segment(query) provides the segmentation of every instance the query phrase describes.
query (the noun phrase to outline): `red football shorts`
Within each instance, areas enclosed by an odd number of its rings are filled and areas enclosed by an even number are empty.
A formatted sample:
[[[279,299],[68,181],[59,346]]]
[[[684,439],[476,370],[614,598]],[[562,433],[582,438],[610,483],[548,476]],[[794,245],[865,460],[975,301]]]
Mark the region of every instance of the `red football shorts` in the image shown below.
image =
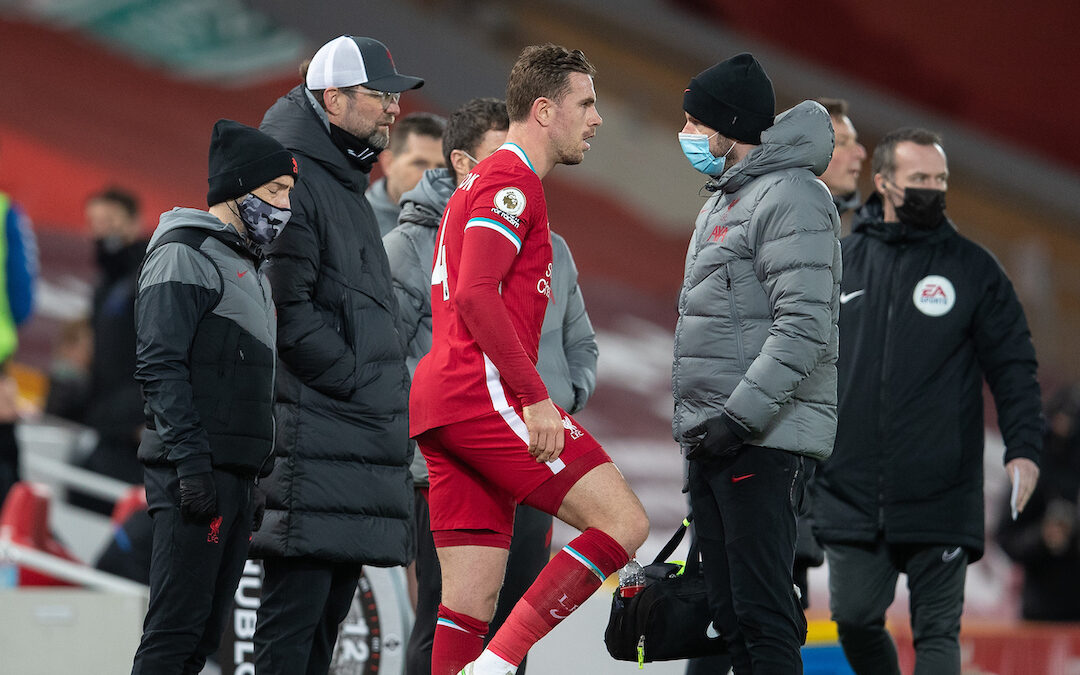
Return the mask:
[[[518,409],[501,412],[494,411],[481,417],[428,430],[416,438],[429,470],[429,497],[431,528],[437,544],[455,545],[457,540],[440,537],[439,532],[456,530],[489,531],[503,536],[495,538],[508,547],[513,528],[513,515],[518,503],[526,504],[552,515],[556,514],[567,492],[587,471],[612,460],[594,438],[563,411],[565,446],[559,457],[554,462],[540,463],[528,452],[528,434]]]

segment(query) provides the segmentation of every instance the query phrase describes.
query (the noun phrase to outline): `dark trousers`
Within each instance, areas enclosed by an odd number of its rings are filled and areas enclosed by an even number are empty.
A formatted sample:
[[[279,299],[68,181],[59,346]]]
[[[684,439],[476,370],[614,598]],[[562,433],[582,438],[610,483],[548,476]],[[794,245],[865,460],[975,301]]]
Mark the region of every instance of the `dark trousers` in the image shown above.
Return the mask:
[[[143,636],[134,660],[132,675],[196,674],[201,671],[208,656],[217,650],[223,633],[225,619],[246,560],[253,514],[253,479],[217,469],[213,472],[219,516],[208,524],[193,523],[180,515],[178,481],[174,467],[156,466],[145,468],[144,475],[149,512],[153,520],[153,547],[150,566],[150,595]]]
[[[19,469],[19,449],[15,433],[15,423],[0,423],[0,506],[2,506],[8,492],[13,485],[20,480]]]
[[[261,675],[326,675],[332,659],[340,625],[350,610],[362,570],[360,563],[339,563],[304,557],[291,558],[267,558],[263,560],[264,574],[261,600],[254,639],[256,671]]]
[[[414,511],[418,537],[416,567],[418,586],[418,598],[415,621],[407,648],[405,675],[430,675],[432,648],[438,607],[441,597],[441,571],[430,527],[428,502],[421,490],[417,490]],[[550,515],[526,506],[519,506],[515,513],[514,530],[503,587],[500,592],[495,616],[489,627],[487,641],[491,638],[550,559],[550,534],[553,520]],[[527,660],[523,660],[517,671],[518,675],[524,675]]]
[[[911,623],[916,655],[915,675],[948,675],[961,673],[959,638],[968,553],[961,547],[940,545],[890,545],[880,539],[872,544],[825,544],[829,569],[830,607],[846,658],[857,674],[887,675],[900,673],[895,645],[885,628],[885,612],[894,599],[898,574],[903,571],[908,577]]]
[[[732,660],[729,654],[724,653],[692,658],[688,660],[685,675],[728,675],[731,671],[731,666]]]
[[[687,666],[685,671],[685,675],[728,675],[732,667],[732,659],[730,655],[726,653],[715,654],[691,658],[687,660]]]
[[[804,458],[784,451],[745,445],[735,455],[711,461],[690,461],[689,478],[691,503],[714,624],[725,639],[736,675],[799,674],[803,673],[800,649],[806,638],[806,620],[794,590],[792,572],[796,539],[796,515],[805,496]]]

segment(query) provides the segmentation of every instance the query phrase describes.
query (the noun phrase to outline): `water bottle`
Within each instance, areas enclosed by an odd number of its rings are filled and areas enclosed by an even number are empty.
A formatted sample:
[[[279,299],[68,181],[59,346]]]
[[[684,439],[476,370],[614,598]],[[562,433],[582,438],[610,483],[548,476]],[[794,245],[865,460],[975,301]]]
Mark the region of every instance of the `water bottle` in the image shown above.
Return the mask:
[[[631,598],[644,588],[646,579],[644,571],[641,565],[635,559],[631,559],[624,567],[619,570],[619,593],[622,598]]]

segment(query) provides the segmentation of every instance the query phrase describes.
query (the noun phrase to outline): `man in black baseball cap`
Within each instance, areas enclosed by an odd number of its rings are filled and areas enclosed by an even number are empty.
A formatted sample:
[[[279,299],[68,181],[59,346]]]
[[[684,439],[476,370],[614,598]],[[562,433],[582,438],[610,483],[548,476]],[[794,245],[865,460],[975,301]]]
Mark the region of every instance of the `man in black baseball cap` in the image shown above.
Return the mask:
[[[263,595],[254,639],[256,668],[260,675],[328,672],[339,625],[349,611],[363,565],[405,565],[411,556],[411,457],[407,419],[409,376],[396,326],[396,305],[389,267],[375,215],[365,196],[370,170],[389,140],[390,127],[400,113],[400,93],[421,86],[424,80],[399,73],[386,46],[372,38],[343,35],[324,44],[301,70],[304,82],[277,101],[265,114],[261,127],[295,155],[300,168],[289,225],[268,249],[278,320],[279,369],[276,409],[279,455],[270,476],[259,484],[267,493],[266,525],[252,537],[252,556],[264,559]]]
[[[401,92],[423,87],[424,79],[398,74],[391,54],[384,44],[371,38],[343,35],[324,44],[301,70],[309,96],[323,112],[332,140],[354,165],[365,173],[370,171],[378,155],[389,143],[390,128],[400,111],[399,103]]]

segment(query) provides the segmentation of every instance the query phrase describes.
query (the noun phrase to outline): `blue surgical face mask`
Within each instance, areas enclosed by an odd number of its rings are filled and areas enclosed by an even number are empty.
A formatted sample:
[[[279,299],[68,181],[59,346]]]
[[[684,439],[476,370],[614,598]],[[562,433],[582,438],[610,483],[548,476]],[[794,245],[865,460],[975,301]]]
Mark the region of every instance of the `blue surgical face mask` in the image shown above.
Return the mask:
[[[291,210],[279,208],[250,193],[238,201],[239,215],[251,240],[261,245],[269,245],[281,231],[291,216]]]
[[[726,153],[719,158],[714,156],[709,149],[709,143],[712,137],[716,136],[719,132],[715,132],[712,136],[696,133],[686,133],[680,132],[678,135],[680,144],[685,156],[693,167],[700,172],[709,176],[718,176],[723,173],[727,156],[735,146],[734,141]]]

